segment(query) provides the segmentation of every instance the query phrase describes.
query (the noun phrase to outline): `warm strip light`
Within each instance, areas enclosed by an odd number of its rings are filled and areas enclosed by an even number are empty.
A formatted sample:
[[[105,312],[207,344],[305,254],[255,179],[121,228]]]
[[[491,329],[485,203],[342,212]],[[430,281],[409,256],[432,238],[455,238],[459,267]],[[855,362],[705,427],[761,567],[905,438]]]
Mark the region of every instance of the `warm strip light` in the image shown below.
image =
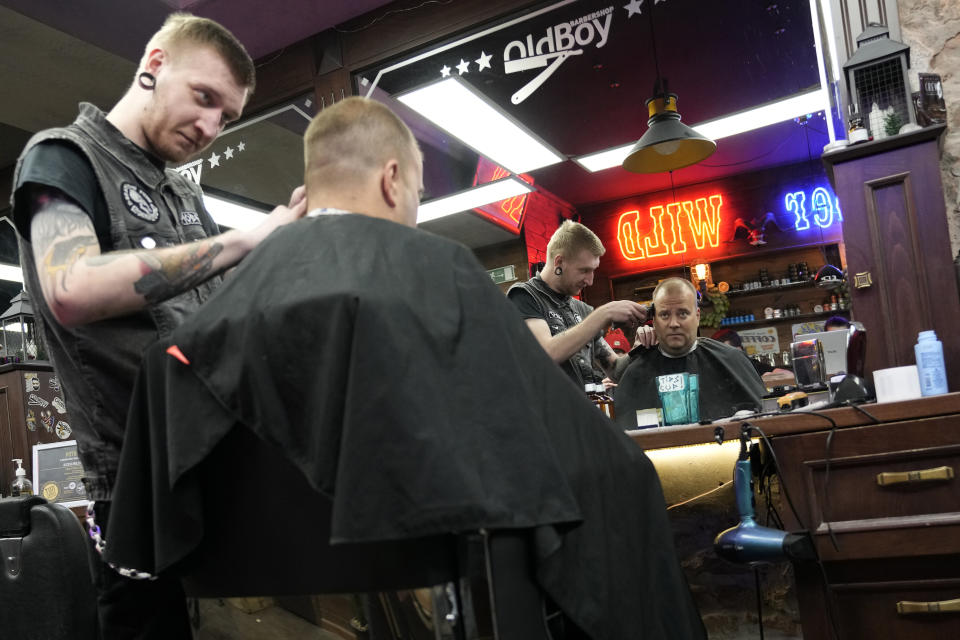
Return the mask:
[[[702,135],[713,140],[717,140],[757,129],[819,111],[829,110],[829,97],[823,89],[813,91],[725,117],[693,125],[694,129]],[[595,172],[621,165],[634,145],[636,141],[603,151],[574,158],[575,162],[591,172]]]
[[[24,281],[22,270],[20,266],[7,264],[0,264],[0,280],[23,283]]]
[[[266,216],[265,212],[241,205],[235,202],[205,194],[203,198],[205,207],[207,211],[218,225],[228,227],[232,229],[249,230],[261,223]]]
[[[479,153],[514,173],[522,173],[561,162],[564,158],[539,140],[458,78],[451,77],[397,96],[397,99]]]
[[[518,178],[511,176],[421,204],[418,210],[417,224],[492,203],[533,191],[531,186]]]

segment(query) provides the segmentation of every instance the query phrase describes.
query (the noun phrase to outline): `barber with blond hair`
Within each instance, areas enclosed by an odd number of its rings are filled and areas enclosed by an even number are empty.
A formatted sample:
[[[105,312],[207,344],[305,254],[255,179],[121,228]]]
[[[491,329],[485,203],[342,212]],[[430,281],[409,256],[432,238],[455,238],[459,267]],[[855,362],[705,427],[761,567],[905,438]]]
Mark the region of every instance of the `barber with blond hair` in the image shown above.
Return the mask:
[[[85,473],[84,483],[100,532],[105,531],[132,389],[145,347],[173,329],[209,297],[220,282],[220,274],[239,261],[277,227],[299,218],[306,212],[302,188],[293,193],[288,205],[275,208],[259,226],[247,231],[233,230],[222,234],[205,209],[200,188],[165,165],[187,161],[207,148],[227,124],[239,118],[255,84],[255,68],[245,49],[229,31],[212,20],[173,13],[147,44],[133,83],[108,114],[87,103],[81,104],[78,118],[69,126],[42,131],[30,139],[16,166],[12,202],[26,287],[37,311],[47,348],[61,383]],[[136,581],[116,573],[95,556],[99,623],[103,638],[191,638],[183,592],[177,580]]]
[[[612,301],[595,309],[575,297],[586,287],[591,285],[605,249],[597,235],[581,223],[565,220],[553,234],[547,246],[547,261],[543,272],[524,282],[513,285],[508,292],[509,297],[542,347],[581,390],[585,383],[601,381],[605,376],[615,379],[615,365],[619,358],[602,337],[614,323],[632,328],[638,327],[635,344],[649,346],[655,343],[655,336],[651,328],[638,326],[646,320],[646,309],[640,304],[625,300]]]

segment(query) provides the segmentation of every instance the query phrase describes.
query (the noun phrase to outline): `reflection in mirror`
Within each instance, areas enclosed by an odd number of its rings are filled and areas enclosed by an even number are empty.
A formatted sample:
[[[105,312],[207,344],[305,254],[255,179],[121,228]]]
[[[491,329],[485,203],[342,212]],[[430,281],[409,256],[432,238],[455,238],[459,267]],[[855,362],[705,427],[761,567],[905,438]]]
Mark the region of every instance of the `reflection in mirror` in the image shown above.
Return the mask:
[[[292,191],[303,182],[304,173],[302,139],[308,125],[317,110],[311,93],[300,97],[286,104],[243,120],[225,130],[201,157],[177,168],[180,173],[200,184],[206,193],[215,195],[266,211],[279,204],[288,202]]]

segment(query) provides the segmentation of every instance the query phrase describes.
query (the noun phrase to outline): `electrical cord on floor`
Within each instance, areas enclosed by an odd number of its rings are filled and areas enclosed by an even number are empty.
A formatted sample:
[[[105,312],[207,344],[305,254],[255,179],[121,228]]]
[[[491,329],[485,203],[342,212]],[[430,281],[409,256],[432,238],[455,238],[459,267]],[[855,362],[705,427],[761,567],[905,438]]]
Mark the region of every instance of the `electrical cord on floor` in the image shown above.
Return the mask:
[[[832,544],[839,552],[839,546],[831,527],[829,518],[828,496],[831,450],[833,436],[838,428],[836,421],[830,416],[816,411],[807,411],[790,414],[794,415],[810,415],[828,421],[832,427],[826,438],[825,453],[825,468],[822,504],[823,518]],[[816,561],[826,594],[828,616],[834,638],[841,639],[839,628],[836,597],[831,586],[823,563],[814,544],[813,548],[816,555]],[[763,430],[743,419],[742,426],[757,432],[761,437],[771,455],[777,473],[780,473],[781,467],[769,438]],[[795,519],[801,529],[813,533],[805,525],[794,504],[785,483],[781,482],[781,489]],[[875,424],[880,422],[874,415],[857,404],[849,401],[837,405],[837,407],[849,407],[865,415]],[[750,420],[762,417],[784,415],[784,412],[764,412],[749,416]],[[766,496],[768,500],[768,511],[772,503],[768,481]],[[758,612],[760,605],[759,578],[757,574]],[[759,622],[762,639],[762,615]]]
[[[760,638],[760,640],[764,639],[763,623],[762,614],[763,616],[762,607],[762,597],[760,581],[759,570],[756,566],[754,566],[755,588],[757,601],[758,623]]]
[[[826,594],[828,617],[835,640],[840,640],[841,636],[839,630],[837,607],[834,594],[829,582],[824,566],[816,549],[816,545],[812,545],[818,567]],[[781,471],[781,467],[769,438],[761,428],[744,421],[744,426],[757,432],[765,443],[779,475]],[[813,532],[806,527],[791,498],[786,484],[781,481],[780,485],[784,496],[801,530],[807,530],[811,536]],[[802,415],[815,415],[831,422],[833,430],[837,426],[834,420],[828,416],[812,412],[806,412]]]

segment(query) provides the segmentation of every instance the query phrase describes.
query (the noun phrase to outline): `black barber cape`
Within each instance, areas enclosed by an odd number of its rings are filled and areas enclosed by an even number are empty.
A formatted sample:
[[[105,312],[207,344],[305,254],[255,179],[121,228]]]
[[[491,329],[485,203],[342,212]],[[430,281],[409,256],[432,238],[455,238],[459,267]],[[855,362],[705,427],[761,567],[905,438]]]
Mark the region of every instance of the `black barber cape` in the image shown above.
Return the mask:
[[[132,410],[112,508],[106,558],[117,565],[155,572],[171,568],[197,546],[203,534],[203,506],[194,493],[195,470],[223,436],[239,424],[282,449],[317,491],[333,497],[331,543],[391,540],[480,529],[531,528],[534,532],[537,581],[563,611],[594,639],[703,638],[705,633],[677,559],[658,475],[641,449],[594,407],[549,358],[468,248],[431,234],[358,214],[311,217],[280,228],[250,254],[211,300],[169,338],[191,363],[189,367],[167,355],[166,368],[189,369],[196,384],[163,391],[163,407],[140,381]],[[154,464],[139,458],[162,429],[164,450],[152,452]],[[144,531],[144,522],[153,522],[152,540],[138,540],[127,531]],[[195,424],[188,415],[231,417]]]
[[[630,351],[628,359],[618,363],[618,367],[625,367],[620,375],[615,394],[615,412],[618,424],[627,429],[636,429],[636,410],[660,408],[656,376],[685,372],[699,375],[699,410],[701,419],[710,420],[730,416],[740,409],[759,410],[762,405],[762,397],[766,392],[763,382],[748,358],[741,350],[708,338],[698,338],[697,347],[685,356],[674,358],[665,355],[657,348],[637,347]]]

